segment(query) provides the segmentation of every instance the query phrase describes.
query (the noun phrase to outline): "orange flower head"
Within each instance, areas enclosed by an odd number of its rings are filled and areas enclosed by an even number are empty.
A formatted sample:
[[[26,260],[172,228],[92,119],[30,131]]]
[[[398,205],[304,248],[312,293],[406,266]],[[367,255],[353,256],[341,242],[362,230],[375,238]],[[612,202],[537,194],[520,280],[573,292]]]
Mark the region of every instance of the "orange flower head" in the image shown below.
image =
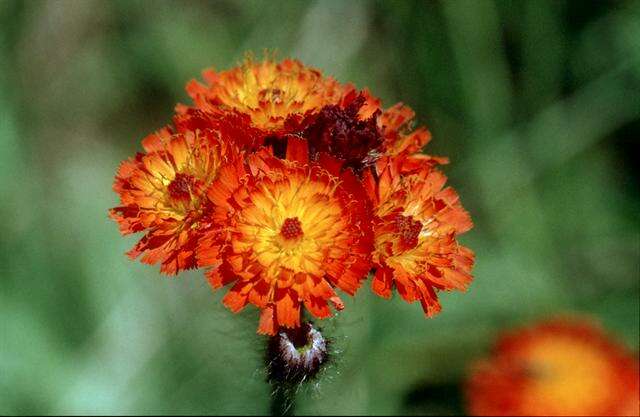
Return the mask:
[[[492,357],[475,364],[467,384],[468,410],[473,415],[640,415],[638,360],[630,355],[624,348],[608,338],[599,328],[588,322],[564,319],[558,319],[505,335],[499,340]]]
[[[219,180],[213,183],[208,192],[210,202],[223,210],[216,210],[217,219],[227,219],[225,227],[215,227],[222,222],[215,219],[211,220],[212,227],[201,240],[199,258],[202,266],[214,266],[207,274],[211,285],[216,289],[230,283],[235,283],[222,301],[235,313],[250,303],[262,309],[258,333],[274,335],[280,326],[291,328],[299,327],[302,305],[316,318],[325,318],[331,315],[329,301],[337,310],[344,306],[334,291],[334,286],[353,296],[370,269],[371,229],[366,200],[352,171],[332,172],[309,161],[306,141],[290,139],[285,159],[278,159],[265,150],[250,157],[248,165],[224,167]]]
[[[200,221],[207,210],[208,201],[203,197],[207,188],[216,177],[221,165],[231,154],[231,148],[219,140],[218,133],[212,130],[174,134],[166,128],[142,140],[146,152],[123,162],[120,167],[114,185],[114,190],[120,195],[121,205],[110,210],[110,216],[118,223],[123,234],[145,232],[144,237],[127,253],[133,260],[142,254],[141,262],[150,264],[161,263],[161,271],[168,274],[175,274],[181,270],[196,267],[195,249],[200,228]]]
[[[286,119],[292,115],[302,115],[308,112],[314,112],[326,105],[338,103],[346,92],[352,90],[352,86],[343,86],[331,77],[324,77],[319,70],[304,65],[296,60],[286,59],[280,62],[266,59],[259,62],[247,60],[242,66],[219,72],[210,69],[203,72],[204,85],[194,80],[187,85],[187,91],[194,101],[196,107],[209,111],[232,110],[249,115],[254,126],[267,131],[276,131],[282,128]]]
[[[474,261],[474,253],[457,242],[457,235],[465,232],[472,227],[471,219],[460,203],[457,193],[450,187],[444,188],[446,177],[439,171],[427,164],[422,164],[421,169],[403,174],[403,163],[401,158],[383,158],[376,165],[377,181],[371,171],[366,171],[363,181],[368,194],[374,205],[374,231],[375,239],[373,255],[375,274],[373,281],[373,291],[384,298],[391,297],[394,285],[403,299],[409,302],[420,301],[426,315],[431,316],[439,312],[441,308],[437,296],[437,290],[465,290],[472,279],[471,272]]]

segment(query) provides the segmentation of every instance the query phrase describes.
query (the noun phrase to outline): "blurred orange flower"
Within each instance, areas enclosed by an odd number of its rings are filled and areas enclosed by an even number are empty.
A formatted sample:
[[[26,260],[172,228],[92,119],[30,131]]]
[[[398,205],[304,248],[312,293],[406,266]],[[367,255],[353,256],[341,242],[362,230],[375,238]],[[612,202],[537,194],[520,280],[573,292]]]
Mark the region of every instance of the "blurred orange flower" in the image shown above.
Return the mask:
[[[472,415],[638,415],[640,410],[638,361],[625,348],[609,338],[600,328],[587,321],[571,319],[556,319],[503,335],[497,343],[492,356],[475,364],[467,384],[468,407]]]

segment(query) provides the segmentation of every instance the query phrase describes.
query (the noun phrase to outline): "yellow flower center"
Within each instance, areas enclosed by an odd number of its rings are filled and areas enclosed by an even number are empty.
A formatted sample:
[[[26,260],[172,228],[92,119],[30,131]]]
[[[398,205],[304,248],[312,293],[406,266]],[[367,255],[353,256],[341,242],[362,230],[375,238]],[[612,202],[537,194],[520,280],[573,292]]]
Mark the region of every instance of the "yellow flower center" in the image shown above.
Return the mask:
[[[349,237],[344,229],[342,208],[333,196],[334,185],[312,180],[307,177],[293,175],[292,177],[282,179],[274,183],[264,184],[251,194],[251,202],[241,212],[237,229],[241,235],[232,243],[235,253],[247,253],[265,269],[267,278],[279,279],[283,268],[295,273],[304,273],[320,277],[324,275],[323,260],[332,256],[332,251]]]

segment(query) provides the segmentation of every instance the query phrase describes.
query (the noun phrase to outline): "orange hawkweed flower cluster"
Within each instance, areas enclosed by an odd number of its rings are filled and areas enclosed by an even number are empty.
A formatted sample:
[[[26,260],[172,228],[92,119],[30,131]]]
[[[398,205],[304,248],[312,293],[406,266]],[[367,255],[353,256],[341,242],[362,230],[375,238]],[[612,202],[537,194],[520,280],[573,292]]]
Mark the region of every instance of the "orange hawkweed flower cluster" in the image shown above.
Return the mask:
[[[572,319],[555,319],[503,335],[498,341],[492,356],[475,364],[466,386],[469,412],[473,415],[589,415],[638,416],[640,412],[640,377],[637,358],[616,342],[612,340],[597,326],[588,321]]]
[[[226,72],[204,71],[204,84],[193,80],[186,86],[194,104],[179,104],[171,124],[142,140],[144,152],[122,163],[113,186],[122,203],[109,211],[123,234],[144,233],[128,255],[150,264],[160,264],[162,273],[173,274],[192,268],[203,267],[212,288],[230,287],[222,302],[235,313],[251,303],[261,310],[258,333],[275,335],[280,327],[298,328],[304,309],[313,317],[325,318],[344,307],[337,290],[354,296],[370,272],[375,271],[372,290],[383,297],[390,297],[394,289],[408,302],[419,301],[429,317],[440,310],[437,294],[439,290],[465,290],[472,279],[473,252],[457,243],[458,236],[473,226],[454,189],[445,186],[446,178],[437,167],[448,160],[419,153],[431,136],[425,128],[412,129],[414,112],[402,103],[383,110],[379,100],[366,91],[342,83],[294,60],[275,61],[267,59],[259,62],[250,60]]]

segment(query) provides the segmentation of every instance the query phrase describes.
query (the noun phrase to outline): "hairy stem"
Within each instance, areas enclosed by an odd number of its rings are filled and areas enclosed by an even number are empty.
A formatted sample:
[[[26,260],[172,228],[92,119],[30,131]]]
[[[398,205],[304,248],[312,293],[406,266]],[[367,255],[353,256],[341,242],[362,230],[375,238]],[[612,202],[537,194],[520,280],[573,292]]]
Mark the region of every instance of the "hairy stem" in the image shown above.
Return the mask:
[[[272,383],[272,391],[270,405],[270,414],[273,416],[292,416],[295,412],[295,398],[296,394],[295,389],[287,384]]]

